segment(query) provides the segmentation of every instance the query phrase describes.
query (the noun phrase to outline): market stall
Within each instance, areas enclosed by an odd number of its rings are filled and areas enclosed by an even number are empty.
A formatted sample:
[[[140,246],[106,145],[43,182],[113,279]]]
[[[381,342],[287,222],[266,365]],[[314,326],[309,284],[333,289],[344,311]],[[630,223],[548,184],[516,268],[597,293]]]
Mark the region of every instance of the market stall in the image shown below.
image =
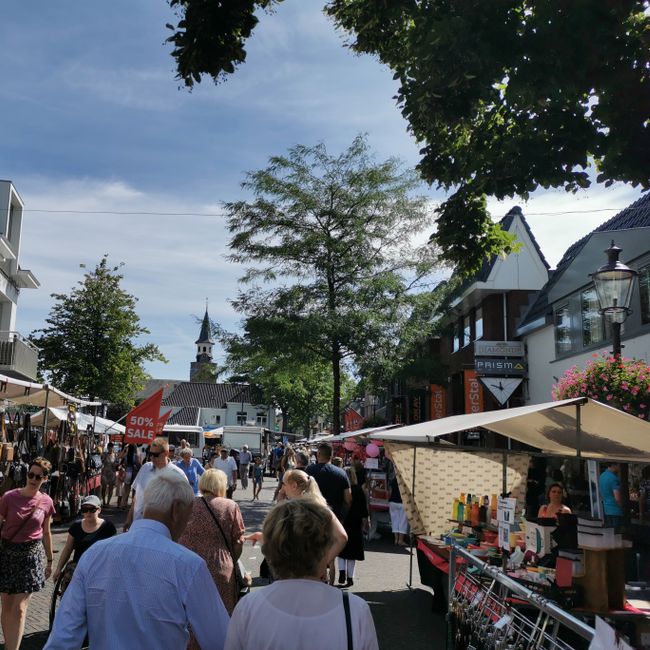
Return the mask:
[[[579,514],[546,522],[537,518],[537,512],[523,513],[530,458],[566,458],[579,461],[581,475],[586,477],[585,459],[650,462],[650,423],[589,399],[579,398],[498,411],[445,418],[369,436],[381,438],[393,460],[409,521],[417,538],[418,560],[436,572],[435,587],[439,600],[447,574],[454,572],[448,555],[453,544],[465,545],[482,558],[502,566],[511,563],[511,577],[563,602],[563,606],[579,608],[583,614],[596,611],[614,616],[645,618],[641,600],[626,603],[623,555],[628,544],[617,530],[610,529],[581,505]],[[532,450],[527,452],[499,449],[461,448],[442,441],[442,436],[483,427],[529,446]],[[650,540],[650,529],[643,529],[634,542],[636,551]],[[587,489],[587,503],[592,505],[599,499]],[[561,575],[557,575],[555,565],[561,555]],[[598,483],[597,472],[589,483]]]

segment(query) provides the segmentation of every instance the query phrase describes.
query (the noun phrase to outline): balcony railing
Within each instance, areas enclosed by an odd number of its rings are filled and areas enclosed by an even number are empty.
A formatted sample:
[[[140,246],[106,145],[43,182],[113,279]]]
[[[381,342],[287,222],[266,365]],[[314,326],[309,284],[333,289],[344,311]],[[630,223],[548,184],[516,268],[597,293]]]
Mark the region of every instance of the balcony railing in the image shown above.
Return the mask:
[[[22,337],[18,332],[8,331],[0,331],[0,373],[9,373],[30,380],[36,380],[37,375],[38,355],[38,349],[31,343]]]

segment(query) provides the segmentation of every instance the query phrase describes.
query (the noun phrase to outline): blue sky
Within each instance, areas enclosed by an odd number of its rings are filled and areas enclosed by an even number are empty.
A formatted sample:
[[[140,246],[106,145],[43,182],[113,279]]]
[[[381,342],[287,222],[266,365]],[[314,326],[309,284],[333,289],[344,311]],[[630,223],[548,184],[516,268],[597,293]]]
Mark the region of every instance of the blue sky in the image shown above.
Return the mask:
[[[241,268],[226,262],[227,235],[220,202],[243,197],[240,184],[246,171],[262,168],[271,155],[281,154],[294,144],[324,141],[333,153],[344,149],[359,132],[366,132],[379,159],[396,155],[412,166],[418,162],[418,150],[393,99],[397,87],[390,72],[370,57],[356,57],[343,47],[344,38],[321,13],[322,0],[285,0],[271,16],[264,15],[248,45],[248,60],[228,81],[216,86],[207,79],[191,93],[179,87],[165,27],[174,17],[165,0],[115,0],[104,2],[4,0],[0,36],[3,47],[0,90],[0,178],[12,180],[26,205],[20,266],[31,269],[42,284],[39,290],[24,290],[20,297],[17,327],[24,335],[43,325],[52,305],[51,292],[67,292],[84,274],[79,265],[94,266],[106,252],[113,263],[124,262],[124,287],[139,298],[138,313],[170,364],[152,364],[147,368],[155,377],[187,378],[198,330],[194,317],[202,315],[206,296],[210,302],[210,315],[228,329],[237,329],[239,318],[227,301],[236,295]],[[615,213],[588,211],[624,207],[639,197],[639,192],[622,185],[567,195],[562,191],[538,192],[527,205],[520,201],[490,202],[494,217],[498,219],[514,204],[520,204],[549,262],[554,266],[568,245]],[[191,213],[198,216],[92,214],[97,211],[124,212]],[[422,191],[438,202],[444,195],[424,186]],[[585,212],[578,215],[555,214],[574,210]]]

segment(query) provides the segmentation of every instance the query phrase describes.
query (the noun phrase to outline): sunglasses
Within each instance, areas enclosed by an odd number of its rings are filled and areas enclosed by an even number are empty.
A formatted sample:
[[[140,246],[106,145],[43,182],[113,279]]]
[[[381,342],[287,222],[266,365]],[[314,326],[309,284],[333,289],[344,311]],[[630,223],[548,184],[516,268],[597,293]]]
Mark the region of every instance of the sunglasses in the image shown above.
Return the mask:
[[[151,457],[157,458],[165,453],[164,451],[156,452],[150,451],[149,453]]]
[[[33,472],[29,472],[28,471],[27,476],[30,480],[42,480],[46,478],[46,475],[42,474],[37,474]]]
[[[85,507],[81,507],[81,512],[84,513],[92,513],[97,511],[98,509],[97,507],[91,506],[83,506]]]

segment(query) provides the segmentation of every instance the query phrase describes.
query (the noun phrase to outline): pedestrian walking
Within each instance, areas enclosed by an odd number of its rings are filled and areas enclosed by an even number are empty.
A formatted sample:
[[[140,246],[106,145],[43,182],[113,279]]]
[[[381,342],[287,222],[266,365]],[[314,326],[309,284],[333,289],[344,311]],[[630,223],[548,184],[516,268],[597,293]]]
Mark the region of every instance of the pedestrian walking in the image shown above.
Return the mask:
[[[226,498],[227,484],[227,476],[220,470],[208,469],[200,479],[199,485],[202,496],[195,499],[192,505],[192,513],[187,526],[179,541],[183,545],[196,553],[206,561],[208,568],[219,591],[227,611],[231,614],[237,602],[238,592],[235,576],[235,565],[241,556],[243,542],[244,524],[239,505],[231,499]]]
[[[72,580],[63,597],[45,648],[49,650],[68,650],[81,647],[86,634],[91,648],[99,650],[119,648],[185,648],[189,640],[189,626],[201,647],[223,649],[229,618],[204,560],[176,542],[183,532],[191,514],[194,494],[182,472],[164,471],[155,474],[139,497],[143,506],[143,516],[134,522],[129,533],[96,543],[85,552],[79,561]]]
[[[339,570],[338,585],[342,587],[352,587],[354,582],[356,563],[365,559],[363,534],[369,529],[369,513],[365,494],[362,488],[358,484],[355,467],[349,466],[345,470],[351,485],[352,503],[344,518],[343,525],[348,537],[348,541],[345,547],[341,552],[338,559]]]
[[[262,460],[261,456],[256,456],[254,461],[253,474],[253,500],[259,500],[259,495],[261,491],[263,483],[264,469],[262,464]]]
[[[212,467],[222,471],[226,474],[228,482],[226,497],[231,500],[236,487],[237,481],[237,465],[235,459],[229,455],[229,450],[225,447],[221,447],[219,457],[213,460]]]
[[[27,612],[32,593],[40,591],[44,588],[46,579],[51,575],[53,558],[52,541],[50,528],[51,518],[55,511],[52,499],[39,491],[51,472],[51,463],[40,456],[30,463],[25,487],[7,491],[0,501],[0,521],[2,525],[0,549],[0,596],[2,608],[0,620],[4,636],[6,650],[18,650],[22,640]]]
[[[284,472],[294,469],[296,466],[296,457],[295,452],[291,446],[287,446],[279,464],[278,483],[272,500],[277,500],[279,492],[282,488]]]
[[[320,577],[345,544],[345,534],[336,527],[336,519],[325,505],[311,497],[282,501],[271,510],[264,521],[262,550],[276,579],[272,584],[247,596],[238,603],[233,613],[226,640],[226,650],[245,650],[257,648],[281,648],[285,650],[345,650],[352,647],[356,650],[377,650],[378,644],[373,620],[368,604],[358,596],[340,591],[322,582]]]
[[[242,450],[239,455],[239,474],[241,481],[242,489],[247,489],[248,485],[249,472],[250,468],[250,464],[253,458],[248,446],[245,443],[242,447]]]
[[[404,508],[400,491],[396,476],[394,474],[390,482],[389,511],[392,531],[394,535],[394,543],[399,546],[408,546],[405,538],[408,532],[408,522]]]
[[[199,491],[199,478],[205,471],[203,467],[199,461],[193,457],[193,450],[189,447],[182,447],[179,453],[181,458],[176,464],[184,473],[196,496]]]
[[[102,456],[101,485],[102,502],[105,507],[110,505],[115,487],[117,467],[119,463],[117,455],[114,451],[114,443],[108,442],[107,450]]]

